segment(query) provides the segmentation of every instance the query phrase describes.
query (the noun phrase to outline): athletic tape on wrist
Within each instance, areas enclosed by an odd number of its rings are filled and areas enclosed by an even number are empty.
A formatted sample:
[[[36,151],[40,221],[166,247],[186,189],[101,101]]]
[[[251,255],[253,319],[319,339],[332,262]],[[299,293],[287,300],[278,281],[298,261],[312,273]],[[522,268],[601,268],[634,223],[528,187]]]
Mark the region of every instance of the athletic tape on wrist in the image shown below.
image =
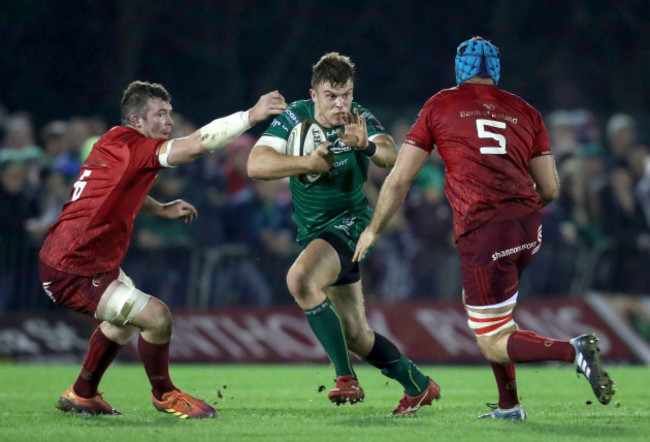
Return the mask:
[[[228,116],[217,119],[206,125],[200,129],[201,137],[201,142],[204,148],[209,152],[213,152],[219,148],[227,145],[251,127],[249,120],[249,111],[240,111]]]
[[[368,145],[366,149],[361,150],[361,152],[365,155],[369,157],[373,156],[376,153],[377,149],[377,144],[371,141],[368,141]]]

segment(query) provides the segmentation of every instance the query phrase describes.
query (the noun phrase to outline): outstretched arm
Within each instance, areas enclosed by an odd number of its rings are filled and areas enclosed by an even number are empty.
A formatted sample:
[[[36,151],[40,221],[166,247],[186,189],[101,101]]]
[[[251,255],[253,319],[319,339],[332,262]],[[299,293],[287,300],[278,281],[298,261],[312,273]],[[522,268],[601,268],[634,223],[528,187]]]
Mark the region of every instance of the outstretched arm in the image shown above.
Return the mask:
[[[141,207],[139,212],[151,214],[170,219],[182,219],[184,223],[188,224],[198,217],[198,212],[193,205],[183,200],[179,199],[166,203],[160,203],[153,198],[147,195]]]
[[[204,155],[229,144],[237,137],[256,124],[273,115],[278,115],[288,107],[283,97],[277,90],[261,96],[252,108],[245,112],[241,111],[228,116],[217,119],[197,130],[189,136],[168,141],[162,144],[159,150],[159,157],[163,166],[174,166],[190,162]]]
[[[405,199],[410,184],[426,162],[428,153],[420,148],[404,143],[398,156],[395,167],[388,176],[382,186],[374,213],[370,223],[361,235],[354,252],[353,261],[358,262],[362,260],[368,250],[372,247],[386,227],[391,218]]]

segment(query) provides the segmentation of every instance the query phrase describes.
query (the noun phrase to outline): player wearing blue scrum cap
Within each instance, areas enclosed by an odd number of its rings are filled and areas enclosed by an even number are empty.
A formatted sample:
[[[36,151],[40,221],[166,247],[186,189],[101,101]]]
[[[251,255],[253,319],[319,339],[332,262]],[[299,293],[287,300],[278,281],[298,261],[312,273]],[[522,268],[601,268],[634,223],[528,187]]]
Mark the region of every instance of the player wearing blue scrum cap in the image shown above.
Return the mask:
[[[577,364],[577,372],[585,376],[598,400],[603,404],[609,403],[614,392],[613,383],[601,364],[596,335],[582,335],[568,341],[547,338],[530,331],[520,330],[513,316],[519,293],[519,277],[541,247],[542,237],[540,209],[558,196],[559,186],[548,134],[540,113],[521,98],[496,87],[500,77],[499,51],[492,43],[480,37],[473,37],[459,45],[455,61],[456,87],[440,91],[426,102],[400,151],[395,167],[383,184],[372,220],[359,239],[353,260],[359,260],[375,242],[403,200],[410,184],[427,160],[428,156],[436,147],[445,164],[445,192],[454,212],[454,230],[462,268],[463,296],[469,326],[475,333],[479,347],[491,366],[498,387],[499,397],[491,412],[479,417],[522,421],[526,414],[517,394],[515,363],[557,361]]]
[[[472,77],[491,78],[496,86],[500,78],[500,61],[498,48],[490,42],[480,37],[475,37],[462,43],[458,47],[455,61],[456,83],[459,85]]]

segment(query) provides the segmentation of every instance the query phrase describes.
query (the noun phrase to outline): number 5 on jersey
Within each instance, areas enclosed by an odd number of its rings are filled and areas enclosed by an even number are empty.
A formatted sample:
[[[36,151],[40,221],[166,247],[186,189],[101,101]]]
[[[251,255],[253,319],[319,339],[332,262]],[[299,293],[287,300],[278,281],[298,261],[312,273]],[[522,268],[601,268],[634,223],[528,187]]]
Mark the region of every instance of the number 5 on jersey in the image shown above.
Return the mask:
[[[501,134],[486,130],[486,126],[493,127],[499,129],[506,129],[506,123],[498,121],[483,119],[477,119],[476,123],[478,135],[479,138],[488,138],[496,140],[500,147],[480,147],[481,154],[506,154],[506,138]]]
[[[71,201],[76,201],[81,195],[87,183],[84,179],[91,175],[92,170],[85,170],[82,174],[78,181],[74,183],[73,187],[74,189]]]

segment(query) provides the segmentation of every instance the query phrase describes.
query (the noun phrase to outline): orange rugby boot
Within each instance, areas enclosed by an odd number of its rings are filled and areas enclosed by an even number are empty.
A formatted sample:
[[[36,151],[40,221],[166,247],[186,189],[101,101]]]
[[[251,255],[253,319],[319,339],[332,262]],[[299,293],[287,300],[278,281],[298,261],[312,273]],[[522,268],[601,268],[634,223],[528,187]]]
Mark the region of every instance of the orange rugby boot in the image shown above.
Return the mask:
[[[68,412],[91,415],[120,415],[123,414],[111,406],[102,398],[102,393],[98,393],[94,396],[90,398],[84,398],[77,395],[72,386],[64,392],[60,398],[56,408],[64,412]]]
[[[155,408],[159,411],[169,413],[182,419],[193,418],[212,418],[216,416],[215,409],[203,401],[192,396],[180,390],[174,390],[163,394],[162,400],[157,400],[152,394],[152,401]]]

